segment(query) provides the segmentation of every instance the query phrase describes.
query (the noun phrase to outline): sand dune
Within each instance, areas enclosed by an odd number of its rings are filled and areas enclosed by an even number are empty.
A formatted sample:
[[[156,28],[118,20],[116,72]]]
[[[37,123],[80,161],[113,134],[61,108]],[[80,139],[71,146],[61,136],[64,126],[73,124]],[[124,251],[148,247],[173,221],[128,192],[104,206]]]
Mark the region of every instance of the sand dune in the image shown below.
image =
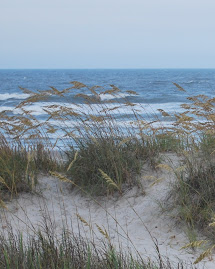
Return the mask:
[[[106,229],[112,241],[119,246],[119,242],[125,251],[127,247],[135,253],[135,247],[142,257],[156,256],[155,245],[153,239],[157,241],[161,254],[169,258],[174,261],[181,260],[189,262],[193,262],[197,257],[199,253],[190,251],[180,250],[188,241],[185,231],[186,227],[177,226],[171,212],[166,212],[162,213],[159,204],[166,200],[167,195],[169,191],[169,184],[175,179],[172,173],[165,171],[156,172],[144,166],[142,179],[143,191],[135,187],[126,191],[122,196],[116,195],[109,197],[98,197],[96,202],[89,197],[84,196],[80,191],[72,190],[69,183],[61,182],[55,178],[47,176],[40,176],[36,194],[25,193],[7,203],[8,210],[2,210],[1,217],[1,232],[5,232],[10,224],[15,232],[22,231],[24,239],[25,238],[39,229],[44,229],[44,218],[57,234],[61,233],[63,226],[77,234],[80,232],[83,236],[93,239],[98,245],[102,236],[97,229],[96,224]],[[176,167],[180,165],[180,159],[174,155],[170,154],[165,154],[165,161]],[[213,261],[205,261],[198,265],[198,268],[214,268]],[[84,226],[77,216],[77,214],[87,221],[92,227]],[[152,176],[163,179],[152,186]]]

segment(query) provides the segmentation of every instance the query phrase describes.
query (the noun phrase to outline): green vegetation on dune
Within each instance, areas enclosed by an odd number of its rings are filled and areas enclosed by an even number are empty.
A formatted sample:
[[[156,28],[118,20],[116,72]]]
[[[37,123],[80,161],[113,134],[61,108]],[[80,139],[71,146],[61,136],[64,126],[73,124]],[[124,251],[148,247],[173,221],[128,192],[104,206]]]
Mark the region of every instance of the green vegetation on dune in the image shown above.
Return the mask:
[[[105,195],[118,191],[122,194],[124,189],[134,185],[139,186],[143,164],[148,163],[153,169],[158,169],[159,156],[161,152],[173,152],[182,156],[184,169],[175,172],[176,178],[172,193],[171,205],[177,209],[177,216],[192,229],[196,228],[201,230],[213,240],[215,233],[213,225],[209,225],[215,214],[215,115],[214,107],[215,99],[203,95],[188,97],[189,103],[182,105],[184,112],[171,116],[175,118],[172,128],[154,127],[154,123],[159,123],[159,119],[154,116],[154,121],[149,122],[142,118],[135,106],[125,98],[124,102],[112,104],[111,108],[100,99],[99,94],[119,94],[120,90],[111,84],[111,89],[101,92],[97,92],[98,86],[90,88],[81,83],[74,81],[71,87],[61,91],[53,87],[46,91],[36,93],[23,89],[31,96],[17,106],[22,111],[21,115],[10,116],[6,110],[0,113],[0,125],[2,129],[0,139],[0,196],[2,205],[7,192],[12,196],[23,191],[33,191],[37,182],[37,174],[43,172],[56,171],[60,172],[85,191],[95,194]],[[116,253],[114,249],[107,249],[99,254],[81,241],[74,245],[72,240],[64,238],[58,247],[53,241],[49,241],[40,235],[35,242],[31,241],[27,247],[22,246],[21,239],[12,239],[11,243],[7,243],[4,239],[0,245],[0,264],[4,264],[5,268],[57,268],[175,268],[167,264],[160,266],[144,264],[140,261],[134,261],[132,257],[125,257],[120,253]],[[43,109],[47,114],[47,120],[41,123],[25,108],[29,105],[47,98],[51,95],[66,98],[66,93],[73,90],[80,91],[75,96],[85,102],[89,112],[82,112],[80,105],[68,107],[52,105],[48,105]],[[66,146],[62,156],[67,159],[60,163],[61,155],[56,156],[56,147],[59,141]],[[57,139],[52,144],[49,138],[49,134],[56,134]],[[91,92],[91,96],[82,93],[82,88],[87,88]],[[124,113],[127,108],[134,113],[126,118]],[[119,115],[124,117],[124,123],[119,125]],[[159,110],[164,117],[170,116],[166,111]],[[11,261],[12,253],[16,253],[14,263]],[[185,91],[179,85],[175,84],[179,91]],[[62,123],[53,125],[54,120]],[[76,262],[81,264],[80,267],[76,267]],[[47,259],[48,252],[52,255]],[[96,112],[93,103],[97,105]],[[68,250],[73,253],[68,254]]]

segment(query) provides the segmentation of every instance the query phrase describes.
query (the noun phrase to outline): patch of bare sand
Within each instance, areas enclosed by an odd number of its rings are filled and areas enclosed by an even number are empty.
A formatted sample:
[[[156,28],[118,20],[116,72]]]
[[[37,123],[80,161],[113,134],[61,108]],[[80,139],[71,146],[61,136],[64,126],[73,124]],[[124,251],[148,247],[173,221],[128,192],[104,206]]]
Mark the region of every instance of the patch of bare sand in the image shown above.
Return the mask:
[[[8,210],[2,210],[1,215],[0,229],[3,233],[10,224],[15,232],[21,231],[24,237],[35,232],[39,229],[44,229],[44,219],[59,235],[62,231],[63,227],[74,232],[76,234],[80,233],[88,238],[94,237],[99,242],[101,235],[97,229],[96,224],[106,229],[111,239],[117,245],[121,245],[125,251],[127,247],[134,250],[134,246],[143,257],[148,256],[156,256],[155,243],[154,245],[153,240],[157,241],[159,248],[161,254],[173,260],[180,260],[192,262],[197,258],[198,254],[180,250],[188,241],[185,232],[180,228],[175,225],[175,221],[166,213],[161,213],[159,203],[166,199],[169,189],[169,185],[174,178],[172,173],[165,171],[153,171],[145,168],[143,171],[142,181],[144,193],[139,190],[135,187],[127,191],[121,196],[99,198],[97,203],[89,197],[84,196],[80,192],[74,191],[71,192],[69,184],[52,177],[39,177],[38,194],[21,194],[19,198],[15,199],[7,203]],[[180,165],[180,159],[175,155],[171,154],[167,154],[164,161],[176,167]],[[200,264],[198,268],[203,268],[203,265],[209,269],[215,268],[215,263],[207,261]],[[82,224],[76,215],[78,214],[92,225],[92,230]],[[152,181],[151,176],[163,179],[152,186]]]

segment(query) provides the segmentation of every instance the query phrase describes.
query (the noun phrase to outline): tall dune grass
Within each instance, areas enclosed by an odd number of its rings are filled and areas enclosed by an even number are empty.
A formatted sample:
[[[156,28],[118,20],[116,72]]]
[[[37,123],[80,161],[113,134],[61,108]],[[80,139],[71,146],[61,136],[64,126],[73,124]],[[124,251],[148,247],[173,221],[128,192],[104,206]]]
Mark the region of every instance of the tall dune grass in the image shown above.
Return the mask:
[[[77,236],[64,230],[61,236],[56,239],[56,235],[48,229],[45,233],[37,232],[33,237],[29,237],[25,243],[22,234],[15,235],[12,230],[6,235],[0,235],[0,268],[15,269],[38,269],[42,268],[59,269],[83,269],[90,268],[100,269],[104,268],[111,269],[183,269],[193,269],[192,265],[187,265],[180,262],[172,263],[166,258],[162,258],[158,251],[157,258],[151,259],[149,258],[145,260],[137,256],[125,252],[122,248],[118,250],[113,246],[103,242],[102,247],[98,248],[95,243],[86,240],[80,236]]]
[[[137,178],[141,171],[142,166],[146,161],[155,167],[159,149],[163,150],[167,149],[167,138],[156,136],[157,132],[162,133],[151,126],[158,121],[155,115],[152,122],[146,121],[135,107],[136,105],[130,102],[128,98],[121,98],[119,102],[114,101],[115,96],[119,96],[123,93],[112,84],[108,90],[103,89],[99,86],[89,87],[73,80],[72,87],[60,91],[53,87],[49,90],[41,92],[32,92],[25,89],[21,89],[26,92],[31,96],[19,104],[16,109],[20,110],[21,115],[10,117],[7,112],[1,116],[7,121],[5,131],[18,139],[25,139],[29,144],[36,141],[46,143],[50,149],[55,149],[61,142],[61,151],[64,147],[64,155],[67,159],[66,164],[67,175],[74,181],[80,184],[91,192],[100,193],[107,193],[111,192],[100,174],[99,169],[110,175],[119,186],[121,191],[125,186],[131,186],[138,183]],[[48,117],[44,122],[39,122],[29,111],[29,106],[50,97],[50,96],[64,99],[68,106],[63,105],[49,104],[43,108]],[[71,103],[66,93],[75,91],[76,103]],[[108,102],[103,102],[100,96],[106,96],[104,95],[112,96],[112,100]],[[50,142],[49,135],[55,135],[55,141]],[[126,91],[127,94],[137,94],[132,91]],[[83,89],[88,90],[88,94],[82,93]],[[119,121],[123,118],[123,124]],[[80,106],[80,102],[85,103]],[[81,110],[83,106],[86,110]],[[125,112],[129,110],[129,115]],[[71,161],[73,165],[70,167]]]
[[[185,169],[176,175],[177,179],[174,187],[172,203],[177,207],[179,218],[184,221],[192,228],[199,228],[213,239],[215,234],[214,227],[208,225],[214,215],[215,207],[215,182],[214,178],[215,168],[215,142],[214,125],[215,121],[214,108],[215,99],[203,95],[188,97],[188,103],[182,105],[184,112],[173,115],[169,115],[168,111],[159,110],[163,117],[171,117],[176,119],[172,127],[166,128],[161,125],[154,127],[160,121],[156,115],[150,115],[151,121],[146,120],[129,98],[122,98],[117,103],[114,97],[122,93],[118,88],[112,85],[106,90],[98,86],[89,87],[79,82],[73,81],[71,87],[60,91],[53,87],[46,91],[30,91],[26,89],[21,89],[31,96],[23,101],[16,108],[18,115],[12,115],[10,111],[4,111],[0,113],[1,134],[0,139],[0,190],[1,200],[6,192],[13,196],[19,192],[33,190],[37,182],[37,174],[42,172],[55,171],[61,171],[75,184],[88,191],[95,194],[110,194],[117,190],[122,194],[124,189],[134,185],[138,186],[143,164],[147,163],[157,170],[160,152],[175,152],[183,157]],[[175,268],[168,263],[150,264],[116,252],[112,247],[98,250],[94,246],[67,234],[63,234],[61,241],[56,244],[53,236],[39,234],[24,246],[21,235],[18,239],[11,233],[9,243],[3,235],[0,245],[0,268],[136,268]],[[47,116],[45,120],[39,121],[31,112],[31,105],[51,97],[64,98],[68,105],[47,104],[43,109]],[[71,103],[67,94],[75,91],[76,104]],[[108,103],[103,102],[100,96],[113,95],[112,100]],[[175,83],[178,90],[185,91],[182,87]],[[55,141],[50,139],[50,135],[55,135]],[[126,94],[136,94],[135,92],[127,91]],[[83,93],[83,89],[88,90],[88,94]],[[111,178],[111,183],[104,179]],[[176,268],[184,268],[182,264]],[[80,104],[84,102],[85,109]],[[123,125],[119,120],[123,118]],[[119,187],[113,189],[114,184]]]
[[[173,189],[172,201],[178,209],[178,215],[182,221],[185,221],[191,229],[199,229],[213,241],[214,239],[215,231],[213,227],[208,226],[215,211],[215,160],[214,155],[215,151],[215,99],[202,95],[188,97],[189,103],[181,105],[186,111],[176,116],[176,122],[174,123],[176,127],[175,132],[179,132],[186,133],[188,137],[188,143],[186,148],[181,153],[185,167],[184,171],[177,175],[177,180]]]

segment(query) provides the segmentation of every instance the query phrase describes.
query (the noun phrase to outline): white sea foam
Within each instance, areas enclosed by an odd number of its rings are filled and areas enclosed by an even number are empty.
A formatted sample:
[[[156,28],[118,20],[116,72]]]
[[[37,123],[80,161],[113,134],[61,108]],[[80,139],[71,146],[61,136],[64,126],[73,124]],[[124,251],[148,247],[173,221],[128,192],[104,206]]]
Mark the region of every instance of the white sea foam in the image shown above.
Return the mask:
[[[0,106],[0,112],[7,110],[11,111],[14,110],[14,107],[2,106]]]
[[[3,100],[14,99],[25,99],[29,97],[31,95],[22,93],[21,94],[19,93],[2,93],[4,94],[0,94],[0,100],[5,101]]]
[[[103,101],[117,99],[125,99],[127,97],[137,96],[137,94],[133,94],[125,93],[120,92],[120,93],[107,94],[106,92],[106,94],[102,93],[98,94],[97,98],[101,100],[99,101]],[[92,94],[88,94],[86,95],[91,96],[95,97],[96,96]]]
[[[103,115],[107,112],[113,115],[120,115],[133,114],[135,110],[137,113],[142,114],[153,115],[158,113],[158,109],[162,109],[169,113],[179,112],[183,109],[180,107],[181,103],[171,102],[173,103],[166,103],[146,104],[134,103],[134,106],[128,106],[124,104],[103,104],[105,105],[97,104],[91,104],[93,105],[82,104],[60,103],[54,102],[56,103],[38,102],[40,103],[35,103],[31,105],[25,106],[25,111],[31,111],[31,114],[36,116],[45,115],[48,113],[43,110],[48,108],[47,106],[53,105],[65,107],[70,109],[77,113],[89,115],[87,114],[99,115],[97,114]],[[11,110],[15,114],[21,113],[22,111],[13,107],[1,106],[0,111],[7,110]],[[50,111],[55,111],[57,108],[49,108]]]
[[[137,95],[133,95],[126,93],[120,93],[116,94],[99,94],[99,96],[101,100],[102,101],[116,99],[124,98],[132,96],[136,96]]]

